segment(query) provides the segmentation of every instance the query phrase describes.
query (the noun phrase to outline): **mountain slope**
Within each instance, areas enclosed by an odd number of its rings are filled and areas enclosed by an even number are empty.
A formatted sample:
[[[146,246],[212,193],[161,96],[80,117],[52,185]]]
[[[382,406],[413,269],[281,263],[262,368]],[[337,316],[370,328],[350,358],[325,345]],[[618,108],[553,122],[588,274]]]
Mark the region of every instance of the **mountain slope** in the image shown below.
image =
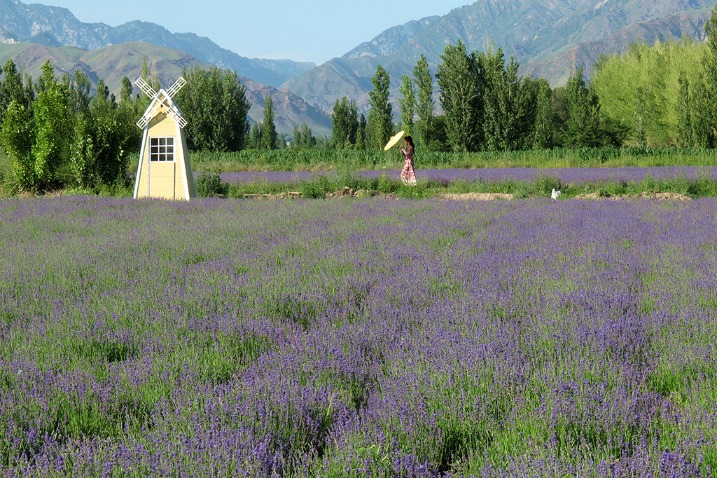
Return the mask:
[[[87,50],[94,50],[109,46],[132,42],[145,42],[186,52],[202,62],[235,71],[241,76],[250,77],[256,81],[276,86],[313,68],[316,64],[279,60],[249,59],[220,47],[207,38],[198,36],[192,33],[172,33],[157,24],[136,21],[113,27],[100,23],[82,23],[68,9],[37,4],[25,4],[18,0],[0,0],[0,42],[11,43],[30,41],[52,47],[63,46],[72,46]]]
[[[354,97],[360,107],[366,107],[371,79],[379,63],[389,72],[394,94],[404,74],[411,76],[413,67],[423,53],[435,70],[447,44],[461,40],[470,51],[483,51],[490,43],[502,48],[507,55],[514,55],[521,66],[521,73],[545,78],[554,86],[562,85],[577,67],[584,66],[588,74],[601,53],[623,52],[630,44],[639,41],[649,42],[683,37],[704,38],[704,22],[709,18],[715,0],[481,0],[470,5],[455,9],[443,17],[430,17],[387,30],[369,42],[360,45],[339,59],[332,60],[296,78],[287,81],[283,86],[324,109],[343,96]],[[357,97],[356,85],[363,85],[368,78],[369,88]]]

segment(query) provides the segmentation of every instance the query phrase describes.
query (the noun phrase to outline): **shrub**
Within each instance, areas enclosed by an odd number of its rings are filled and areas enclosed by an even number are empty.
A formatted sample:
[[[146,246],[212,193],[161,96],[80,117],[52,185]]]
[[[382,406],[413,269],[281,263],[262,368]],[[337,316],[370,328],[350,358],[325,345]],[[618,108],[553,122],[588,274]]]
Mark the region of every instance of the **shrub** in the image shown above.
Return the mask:
[[[197,177],[196,184],[196,189],[199,197],[207,197],[222,196],[226,195],[227,187],[221,181],[219,174],[208,172],[203,172]]]

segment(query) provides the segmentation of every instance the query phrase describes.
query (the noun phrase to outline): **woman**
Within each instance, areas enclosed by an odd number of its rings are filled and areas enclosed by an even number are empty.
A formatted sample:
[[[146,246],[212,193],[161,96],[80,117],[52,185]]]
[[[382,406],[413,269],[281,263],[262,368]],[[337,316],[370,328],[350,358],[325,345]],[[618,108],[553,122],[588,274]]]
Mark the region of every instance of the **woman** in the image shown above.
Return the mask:
[[[404,141],[405,145],[400,150],[404,158],[404,165],[400,177],[404,184],[412,185],[416,185],[416,178],[414,168],[414,155],[415,147],[411,136],[406,136]]]

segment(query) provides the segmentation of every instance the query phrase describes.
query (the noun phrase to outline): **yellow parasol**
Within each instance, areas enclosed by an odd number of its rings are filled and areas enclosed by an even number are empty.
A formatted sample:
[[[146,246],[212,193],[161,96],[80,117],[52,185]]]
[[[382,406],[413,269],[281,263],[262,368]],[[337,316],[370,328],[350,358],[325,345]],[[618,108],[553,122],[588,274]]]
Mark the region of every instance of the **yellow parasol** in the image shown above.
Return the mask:
[[[401,131],[391,137],[387,144],[385,146],[383,151],[387,151],[397,144],[401,138],[402,138],[405,133],[405,131]]]

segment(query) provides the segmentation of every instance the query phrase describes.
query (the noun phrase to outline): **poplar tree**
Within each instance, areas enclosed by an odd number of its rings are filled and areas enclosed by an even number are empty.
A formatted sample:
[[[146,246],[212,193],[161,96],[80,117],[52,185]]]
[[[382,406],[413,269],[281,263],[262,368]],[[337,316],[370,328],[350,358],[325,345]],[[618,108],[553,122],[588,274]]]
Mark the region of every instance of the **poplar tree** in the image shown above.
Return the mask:
[[[503,151],[520,149],[525,142],[524,138],[529,135],[528,126],[530,114],[528,100],[525,96],[523,82],[517,73],[519,65],[511,56],[510,63],[506,66],[503,52],[500,47],[494,54],[492,47],[477,56],[483,80],[483,125],[484,147],[489,150],[499,150]]]
[[[704,121],[703,132],[706,136],[702,142],[709,147],[713,147],[717,146],[717,107],[715,103],[717,102],[717,5],[714,6],[710,19],[705,23],[705,31],[707,36],[706,43],[706,50],[703,63],[704,65],[704,101],[700,106],[703,110]]]
[[[252,123],[251,130],[249,136],[249,141],[252,148],[257,149],[261,148],[262,138],[261,126],[257,123]]]
[[[567,112],[567,118],[564,132],[565,136],[566,146],[581,147],[591,147],[600,145],[600,118],[598,98],[587,86],[584,80],[582,66],[568,81],[565,89]]]
[[[414,79],[417,86],[417,102],[416,107],[419,120],[417,131],[419,140],[425,145],[429,145],[431,141],[431,136],[434,129],[434,108],[435,106],[433,96],[433,79],[425,55],[422,54],[414,69]]]
[[[35,189],[37,184],[33,158],[31,150],[35,140],[36,132],[36,127],[33,110],[34,93],[31,80],[24,81],[12,60],[8,60],[3,67],[3,78],[1,86],[2,114],[2,127],[0,134],[5,151],[12,165],[17,186],[22,190],[30,190]]]
[[[551,148],[554,144],[554,135],[553,133],[554,127],[552,118],[553,114],[551,106],[551,100],[552,92],[547,80],[541,79],[536,81],[536,91],[535,122],[533,130],[532,148],[539,149]]]
[[[351,100],[344,96],[340,100],[336,100],[332,112],[332,144],[338,148],[345,148],[354,146],[357,142],[358,125],[357,108],[355,101]]]
[[[446,136],[451,148],[455,151],[461,152],[478,150],[481,143],[481,127],[480,123],[482,115],[480,73],[478,63],[474,54],[468,54],[465,45],[459,40],[456,45],[447,45],[441,57],[442,62],[439,66],[437,75],[441,98],[441,105],[445,113]]]
[[[277,148],[278,136],[275,125],[275,118],[273,106],[273,101],[270,95],[266,94],[264,98],[264,116],[261,125],[261,149],[267,149],[271,150]]]
[[[188,147],[192,149],[196,149],[219,152],[240,150],[245,148],[249,123],[247,116],[251,105],[246,96],[246,91],[235,72],[222,70],[213,66],[206,70],[195,67],[182,73],[187,83],[177,94],[175,101],[180,107],[188,123],[185,129]]]
[[[390,80],[389,73],[379,64],[376,73],[372,79],[374,89],[369,92],[369,98],[368,135],[369,146],[372,148],[381,149],[392,135],[393,124],[392,115],[392,106],[389,100]]]
[[[310,147],[314,146],[316,143],[316,139],[313,135],[313,132],[305,122],[302,122],[300,130],[301,146]]]
[[[690,84],[686,74],[681,70],[678,79],[678,95],[676,108],[678,117],[677,132],[677,137],[676,142],[678,146],[685,147],[693,145],[693,130],[691,109],[690,88]]]
[[[32,153],[36,178],[36,187],[41,189],[53,187],[60,179],[57,175],[63,165],[69,161],[70,149],[73,127],[69,94],[67,86],[56,79],[54,73],[54,67],[47,60],[41,69],[43,73],[38,82],[38,94],[33,106],[37,131],[35,142],[32,147]]]
[[[399,101],[401,113],[401,121],[404,129],[407,135],[412,135],[414,127],[414,118],[416,106],[416,99],[414,86],[413,82],[409,76],[403,74],[402,83],[400,87],[401,97]]]

